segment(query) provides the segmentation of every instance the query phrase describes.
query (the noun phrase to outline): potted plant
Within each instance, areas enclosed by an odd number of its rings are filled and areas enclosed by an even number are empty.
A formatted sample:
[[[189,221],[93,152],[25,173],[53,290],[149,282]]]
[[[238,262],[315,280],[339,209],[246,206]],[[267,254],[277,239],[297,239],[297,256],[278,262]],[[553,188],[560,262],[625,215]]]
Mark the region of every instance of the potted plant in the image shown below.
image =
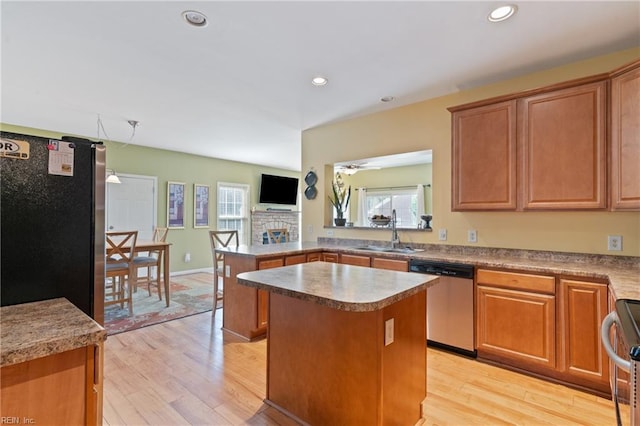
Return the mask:
[[[339,173],[336,173],[336,177],[332,183],[333,198],[330,194],[328,198],[336,211],[336,217],[334,220],[335,226],[344,226],[346,222],[346,218],[344,218],[344,213],[348,207],[351,193],[351,186],[348,186],[345,190],[345,186]]]

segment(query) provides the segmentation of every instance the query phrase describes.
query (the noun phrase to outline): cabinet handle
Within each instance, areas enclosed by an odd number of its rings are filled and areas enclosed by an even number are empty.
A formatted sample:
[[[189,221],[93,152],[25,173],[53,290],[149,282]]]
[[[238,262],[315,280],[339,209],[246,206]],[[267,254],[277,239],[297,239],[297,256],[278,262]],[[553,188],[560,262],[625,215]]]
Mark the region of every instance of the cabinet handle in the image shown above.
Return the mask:
[[[98,385],[100,382],[100,371],[99,367],[100,355],[100,346],[98,345],[94,345],[94,358],[93,362],[94,366],[94,376],[93,381],[94,385]]]

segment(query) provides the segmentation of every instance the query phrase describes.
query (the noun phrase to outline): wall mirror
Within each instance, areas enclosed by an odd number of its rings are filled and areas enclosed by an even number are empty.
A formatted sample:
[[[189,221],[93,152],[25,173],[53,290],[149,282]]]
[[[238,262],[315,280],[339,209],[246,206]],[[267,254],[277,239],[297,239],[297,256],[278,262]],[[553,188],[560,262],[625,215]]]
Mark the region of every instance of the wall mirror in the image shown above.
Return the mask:
[[[333,164],[334,175],[339,172],[344,183],[353,187],[347,215],[347,223],[355,228],[387,228],[391,226],[385,219],[390,218],[392,210],[396,209],[397,228],[402,229],[425,229],[427,222],[421,217],[431,215],[433,210],[431,185],[432,181],[432,150],[419,151],[339,162]]]

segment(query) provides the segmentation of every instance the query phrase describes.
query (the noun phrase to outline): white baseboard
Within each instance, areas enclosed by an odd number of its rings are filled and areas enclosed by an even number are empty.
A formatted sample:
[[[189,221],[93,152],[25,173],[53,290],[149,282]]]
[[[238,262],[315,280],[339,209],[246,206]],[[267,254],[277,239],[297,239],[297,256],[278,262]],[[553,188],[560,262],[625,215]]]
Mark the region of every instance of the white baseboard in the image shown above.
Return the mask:
[[[188,270],[174,272],[170,272],[170,276],[177,276],[191,274],[201,272],[206,272],[214,274],[213,273],[213,267],[208,267],[210,268],[204,268]]]

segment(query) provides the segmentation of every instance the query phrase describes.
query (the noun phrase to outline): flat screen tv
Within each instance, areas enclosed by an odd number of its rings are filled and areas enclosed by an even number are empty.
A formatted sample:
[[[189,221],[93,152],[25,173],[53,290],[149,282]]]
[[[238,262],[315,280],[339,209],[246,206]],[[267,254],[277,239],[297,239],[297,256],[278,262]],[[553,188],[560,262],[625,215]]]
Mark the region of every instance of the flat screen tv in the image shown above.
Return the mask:
[[[274,204],[295,205],[297,201],[298,187],[298,178],[271,175],[267,174],[262,174],[259,199],[259,203],[266,204]]]

